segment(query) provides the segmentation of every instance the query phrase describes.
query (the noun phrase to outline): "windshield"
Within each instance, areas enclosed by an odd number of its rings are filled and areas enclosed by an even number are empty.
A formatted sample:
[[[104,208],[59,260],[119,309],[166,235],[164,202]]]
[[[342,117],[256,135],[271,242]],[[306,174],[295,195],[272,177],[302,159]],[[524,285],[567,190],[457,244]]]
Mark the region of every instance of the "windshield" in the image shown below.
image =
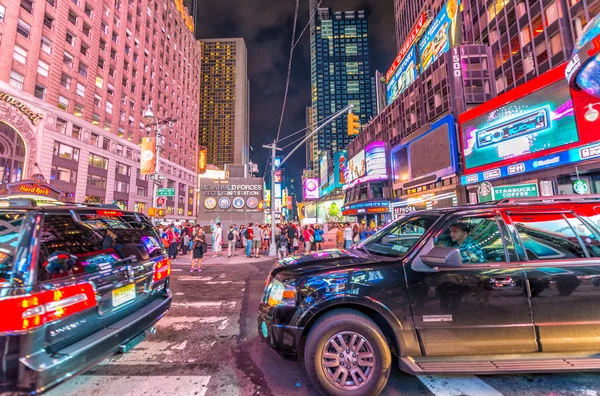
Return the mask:
[[[398,257],[405,255],[417,242],[421,237],[437,220],[440,216],[435,214],[414,215],[401,218],[390,224],[363,242],[361,246],[367,249],[370,253],[383,255],[387,256]]]
[[[22,226],[26,216],[24,213],[20,213],[0,212],[0,287],[3,283],[11,281],[10,280],[15,260],[15,256],[19,245],[23,239],[27,240],[29,236],[22,233]]]

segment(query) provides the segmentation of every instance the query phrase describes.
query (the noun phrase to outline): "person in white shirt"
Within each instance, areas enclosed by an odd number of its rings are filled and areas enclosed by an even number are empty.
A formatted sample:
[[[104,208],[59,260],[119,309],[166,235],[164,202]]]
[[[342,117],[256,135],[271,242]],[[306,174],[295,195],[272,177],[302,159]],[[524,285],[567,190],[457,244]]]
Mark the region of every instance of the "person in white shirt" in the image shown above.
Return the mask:
[[[222,242],[223,238],[221,224],[219,221],[214,228],[213,230],[214,238],[214,243],[213,250],[214,254],[213,257],[220,257],[220,254],[222,250]]]
[[[353,231],[351,227],[349,222],[345,222],[344,234],[345,248],[347,249],[351,247],[352,245],[353,235]]]

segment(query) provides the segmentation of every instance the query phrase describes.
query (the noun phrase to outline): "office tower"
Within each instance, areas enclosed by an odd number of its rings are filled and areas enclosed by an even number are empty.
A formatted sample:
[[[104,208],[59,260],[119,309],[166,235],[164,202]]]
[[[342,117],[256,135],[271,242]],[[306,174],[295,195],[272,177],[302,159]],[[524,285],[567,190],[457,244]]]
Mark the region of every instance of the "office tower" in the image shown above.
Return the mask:
[[[365,125],[374,115],[376,110],[369,58],[368,25],[365,11],[355,11],[335,12],[328,8],[316,8],[317,1],[310,0],[311,88],[312,116],[313,128],[320,124],[330,116],[350,104],[354,105],[354,113],[359,115],[361,124]],[[344,149],[353,138],[348,136],[346,118],[341,117],[313,137],[314,151],[312,169],[318,169],[318,159],[323,151],[328,151],[332,154],[337,149]]]
[[[93,0],[81,1],[3,1],[0,7],[0,36],[2,40],[0,64],[0,145],[10,149],[0,151],[0,184],[27,178],[34,174],[41,174],[72,201],[94,203],[116,204],[123,208],[147,213],[151,203],[153,185],[148,176],[140,173],[140,146],[142,138],[155,132],[148,129],[143,115],[149,104],[159,121],[169,118],[177,119],[172,128],[164,128],[159,172],[166,177],[162,187],[175,188],[175,196],[166,197],[164,206],[170,218],[195,219],[194,193],[197,185],[197,142],[200,65],[200,44],[194,39],[187,12],[172,1],[137,0],[133,2]],[[33,120],[29,114],[40,115]]]
[[[207,148],[208,163],[223,167],[226,164],[247,164],[249,155],[249,83],[247,69],[247,49],[243,38],[234,38],[230,39],[201,39],[202,55],[202,74],[200,86],[200,107],[199,144]]]

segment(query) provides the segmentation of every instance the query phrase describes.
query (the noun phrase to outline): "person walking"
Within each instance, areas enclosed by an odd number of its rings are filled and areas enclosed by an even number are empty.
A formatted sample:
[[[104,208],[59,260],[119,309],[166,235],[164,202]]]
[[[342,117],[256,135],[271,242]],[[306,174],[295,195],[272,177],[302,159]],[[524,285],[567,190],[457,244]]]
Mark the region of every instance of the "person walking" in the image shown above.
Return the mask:
[[[169,258],[172,260],[176,260],[178,251],[178,237],[174,230],[174,226],[170,226],[167,231],[167,239],[169,243]]]
[[[352,246],[353,235],[353,231],[351,227],[349,222],[345,222],[344,234],[344,238],[345,248],[348,249]]]
[[[278,242],[277,240],[278,248],[278,257],[280,260],[287,257],[287,253],[289,241],[288,237],[283,233],[279,236]]]
[[[252,257],[252,253],[253,233],[253,223],[249,223],[247,228],[246,229],[245,237],[246,241],[246,252],[247,258],[251,258]]]
[[[289,223],[288,230],[287,234],[289,242],[289,250],[288,248],[290,255],[293,251],[293,248],[294,242],[297,237],[297,231],[293,223]]]
[[[190,236],[188,232],[184,232],[182,238],[182,246],[181,244],[182,250],[182,254],[183,256],[187,255],[189,243],[190,243]]]
[[[197,233],[195,234],[192,246],[192,256],[190,272],[191,274],[195,269],[199,272],[202,272],[201,266],[203,257],[206,247],[206,240],[201,228],[199,228]]]
[[[341,224],[338,224],[337,226],[336,237],[336,247],[337,249],[341,249],[344,248],[344,231]]]
[[[322,250],[323,237],[324,231],[322,230],[320,225],[316,225],[315,228],[314,232],[315,250],[320,251]]]
[[[222,248],[223,234],[220,222],[217,222],[213,232],[214,237],[214,241],[213,250],[214,254],[213,257],[220,257],[220,252],[221,254]]]
[[[235,224],[231,224],[233,225],[230,225],[227,237],[228,242],[228,258],[230,258],[235,255],[236,242],[238,237],[238,232],[235,228]]]
[[[259,258],[262,236],[262,231],[258,224],[253,227],[252,233],[253,235],[252,246],[253,250],[251,253],[251,256],[253,252],[255,258]]]
[[[303,236],[305,248],[305,253],[309,253],[311,250],[312,241],[311,243],[312,236],[307,225],[304,227]]]

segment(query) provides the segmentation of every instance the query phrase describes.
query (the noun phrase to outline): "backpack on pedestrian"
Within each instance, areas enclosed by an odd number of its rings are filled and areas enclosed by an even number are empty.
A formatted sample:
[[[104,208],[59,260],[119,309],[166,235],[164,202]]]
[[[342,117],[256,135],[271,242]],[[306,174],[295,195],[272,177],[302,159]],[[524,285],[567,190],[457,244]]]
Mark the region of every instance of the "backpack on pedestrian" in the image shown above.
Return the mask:
[[[232,230],[230,230],[228,234],[228,239],[229,241],[233,241],[235,239],[234,234]]]

